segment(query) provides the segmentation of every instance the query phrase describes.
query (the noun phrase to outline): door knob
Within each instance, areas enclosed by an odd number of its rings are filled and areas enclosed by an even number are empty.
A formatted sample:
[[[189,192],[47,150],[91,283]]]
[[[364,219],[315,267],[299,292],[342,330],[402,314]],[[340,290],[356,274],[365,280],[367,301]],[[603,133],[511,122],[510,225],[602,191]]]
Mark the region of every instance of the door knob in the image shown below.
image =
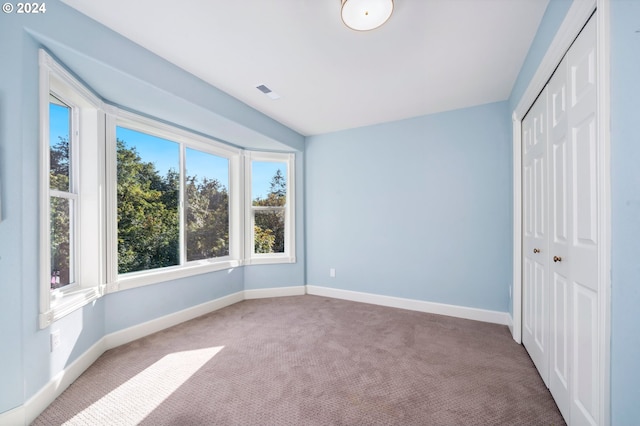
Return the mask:
[[[534,254],[540,253],[540,249],[534,248],[533,251]]]
[[[562,260],[563,259],[559,256],[554,256],[553,259],[554,262],[561,262]]]

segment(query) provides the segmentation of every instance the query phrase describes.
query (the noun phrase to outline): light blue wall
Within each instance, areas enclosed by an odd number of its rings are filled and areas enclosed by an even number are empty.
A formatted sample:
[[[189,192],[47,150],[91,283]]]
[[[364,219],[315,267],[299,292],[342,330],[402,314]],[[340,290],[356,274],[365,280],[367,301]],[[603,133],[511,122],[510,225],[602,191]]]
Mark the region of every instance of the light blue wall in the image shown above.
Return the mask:
[[[10,20],[0,16],[0,193],[0,205],[2,220],[0,224],[0,269],[2,297],[0,297],[0,335],[2,339],[0,346],[0,360],[0,413],[23,402],[24,388],[22,373],[23,369],[22,306],[23,276],[25,269],[21,245],[23,224],[22,211],[22,152],[21,144],[13,141],[21,141],[22,133],[21,119],[23,107],[21,95],[24,81],[21,71],[24,39],[18,19]],[[36,179],[32,177],[29,181],[32,185]],[[13,37],[5,37],[8,32]]]
[[[118,331],[191,307],[243,290],[243,267],[180,279],[113,293],[104,298],[105,310],[105,330],[106,334]]]
[[[508,103],[503,102],[307,138],[306,157],[307,284],[506,312],[508,308],[508,290],[511,280],[512,225],[511,208],[511,136]],[[336,278],[329,278],[329,268],[336,268]]]
[[[536,71],[572,4],[572,0],[550,0],[524,62],[512,90],[509,101],[510,111],[513,111],[527,88]]]
[[[56,322],[50,328],[38,330],[38,122],[38,47],[45,46],[83,80],[95,84],[93,89],[108,100],[130,107],[237,145],[274,150],[303,150],[305,141],[302,136],[96,23],[56,0],[47,1],[47,14],[37,16],[0,13],[0,177],[2,220],[0,224],[0,270],[2,295],[0,305],[0,413],[23,404],[37,392],[54,376],[107,334],[241,290],[245,287],[245,270],[240,268],[192,277],[110,294]],[[304,254],[299,250],[299,263],[291,265],[272,265],[267,273],[269,286],[304,285]],[[61,330],[62,344],[51,354],[49,340],[50,330]],[[257,269],[247,274],[247,285],[252,288],[260,287],[262,274]],[[300,191],[299,226],[303,226],[302,185]],[[304,248],[304,232],[300,231],[299,247]],[[303,175],[303,161],[299,161],[299,173]]]
[[[638,125],[640,118],[640,35],[640,1],[616,0],[611,2],[611,112],[612,116],[611,137],[612,203],[612,325],[611,381],[612,387],[612,425],[631,425],[640,423],[640,392],[637,387],[640,382],[640,133]]]

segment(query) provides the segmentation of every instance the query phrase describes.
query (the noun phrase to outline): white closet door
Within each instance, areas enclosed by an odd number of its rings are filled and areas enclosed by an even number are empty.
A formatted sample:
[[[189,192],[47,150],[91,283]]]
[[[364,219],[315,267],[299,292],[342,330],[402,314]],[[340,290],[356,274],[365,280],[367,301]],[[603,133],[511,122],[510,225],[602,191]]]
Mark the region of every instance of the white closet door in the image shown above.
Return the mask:
[[[550,125],[549,130],[550,148],[549,152],[550,170],[550,213],[551,219],[550,250],[550,358],[549,388],[565,419],[570,419],[569,384],[571,361],[571,316],[572,305],[569,267],[573,257],[569,253],[572,234],[571,205],[570,201],[572,193],[570,184],[573,180],[571,169],[572,153],[568,143],[569,134],[568,130],[567,99],[568,94],[567,65],[566,56],[548,84]]]
[[[568,424],[573,425],[596,425],[599,418],[599,388],[598,313],[599,302],[598,285],[598,169],[596,58],[596,24],[593,18],[583,29],[523,122],[523,342]]]
[[[523,121],[523,219],[523,342],[546,385],[548,386],[549,345],[548,262],[548,243],[547,144],[548,127],[547,118],[547,90],[543,90]]]
[[[569,210],[569,244],[566,264],[569,270],[571,303],[569,332],[570,358],[570,424],[597,424],[599,417],[599,384],[598,317],[599,296],[598,291],[598,206],[597,175],[598,151],[596,65],[596,19],[591,19],[567,54],[568,89],[568,140],[570,187]]]

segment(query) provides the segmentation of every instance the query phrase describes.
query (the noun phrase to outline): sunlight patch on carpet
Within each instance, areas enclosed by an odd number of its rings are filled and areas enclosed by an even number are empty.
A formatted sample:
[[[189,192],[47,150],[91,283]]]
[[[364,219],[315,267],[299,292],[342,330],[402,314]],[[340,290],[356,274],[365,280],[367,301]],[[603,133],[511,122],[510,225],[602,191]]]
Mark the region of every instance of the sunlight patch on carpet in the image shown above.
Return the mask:
[[[138,424],[219,352],[225,346],[219,346],[169,354],[113,390],[66,422],[65,425],[84,424],[107,424],[111,423],[124,424]]]

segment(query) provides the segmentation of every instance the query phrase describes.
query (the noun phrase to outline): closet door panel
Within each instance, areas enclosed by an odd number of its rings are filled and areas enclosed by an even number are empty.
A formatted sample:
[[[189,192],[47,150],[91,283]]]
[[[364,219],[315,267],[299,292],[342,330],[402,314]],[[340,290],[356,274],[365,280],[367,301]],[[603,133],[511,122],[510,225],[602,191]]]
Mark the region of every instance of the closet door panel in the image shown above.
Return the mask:
[[[566,63],[562,62],[556,71],[557,75],[553,77],[549,84],[549,94],[550,126],[549,130],[550,136],[552,169],[550,178],[552,197],[551,203],[552,213],[551,221],[553,242],[560,244],[567,244],[569,236],[567,203],[568,199],[568,186],[567,165],[568,159],[567,136],[567,104],[566,99],[567,87],[566,80],[562,77],[566,75]]]
[[[547,106],[547,92],[543,91],[523,122],[523,222],[524,226],[523,239],[523,342],[545,383],[548,384],[549,347],[549,315],[548,244],[549,235],[548,216],[548,171],[547,148],[548,141]]]
[[[574,199],[574,206],[575,239],[574,243],[576,246],[593,247],[597,246],[597,207],[596,162],[597,154],[595,114],[587,117],[583,122],[579,123],[573,128],[572,153],[574,160],[574,169],[573,190],[576,195]]]
[[[569,352],[570,346],[567,330],[571,320],[569,312],[571,297],[570,286],[567,278],[559,274],[554,274],[553,280],[552,301],[553,301],[552,312],[557,331],[551,337],[553,340],[550,346],[552,348],[551,373],[551,378],[550,380],[554,382],[552,386],[567,390],[569,385],[569,366],[571,361]],[[568,403],[568,393],[565,402]]]
[[[549,132],[551,169],[550,174],[550,194],[551,226],[553,230],[550,240],[549,259],[549,267],[553,285],[553,290],[549,301],[551,305],[550,320],[550,368],[549,389],[565,419],[570,417],[570,393],[572,369],[572,297],[570,271],[567,260],[571,245],[572,231],[572,206],[570,202],[572,195],[572,154],[570,144],[570,133],[568,129],[568,118],[569,104],[567,100],[569,92],[567,77],[567,62],[564,58],[548,84],[551,124]]]
[[[566,166],[567,162],[567,148],[566,139],[562,138],[558,141],[554,141],[552,145],[552,174],[551,178],[552,186],[552,216],[551,220],[552,226],[552,237],[555,244],[567,245],[569,232],[568,225],[567,197],[568,193],[567,170]]]
[[[598,337],[597,321],[598,297],[597,293],[578,282],[574,282],[573,291],[574,316],[573,321],[574,327],[573,342],[573,370],[571,387],[573,398],[573,405],[571,411],[571,424],[579,424],[596,425],[598,417],[598,377],[597,373],[598,363]]]
[[[524,343],[525,347],[530,346],[531,337],[534,333],[534,315],[530,314],[534,311],[533,307],[534,303],[532,284],[534,281],[534,262],[527,258],[524,259],[523,278],[523,333],[526,333],[527,337],[527,343]]]
[[[534,267],[534,273],[532,291],[534,322],[534,341],[537,349],[541,354],[546,354],[547,350],[548,334],[547,320],[546,316],[548,300],[547,287],[547,272],[543,264],[536,263]]]
[[[570,105],[568,112],[568,127],[570,136],[572,168],[571,185],[571,239],[570,256],[567,260],[571,276],[573,314],[571,327],[572,359],[573,371],[571,377],[571,424],[597,424],[599,417],[599,360],[598,343],[599,339],[598,318],[599,295],[598,290],[598,219],[597,120],[596,50],[596,24],[593,18],[585,27],[567,54]]]

